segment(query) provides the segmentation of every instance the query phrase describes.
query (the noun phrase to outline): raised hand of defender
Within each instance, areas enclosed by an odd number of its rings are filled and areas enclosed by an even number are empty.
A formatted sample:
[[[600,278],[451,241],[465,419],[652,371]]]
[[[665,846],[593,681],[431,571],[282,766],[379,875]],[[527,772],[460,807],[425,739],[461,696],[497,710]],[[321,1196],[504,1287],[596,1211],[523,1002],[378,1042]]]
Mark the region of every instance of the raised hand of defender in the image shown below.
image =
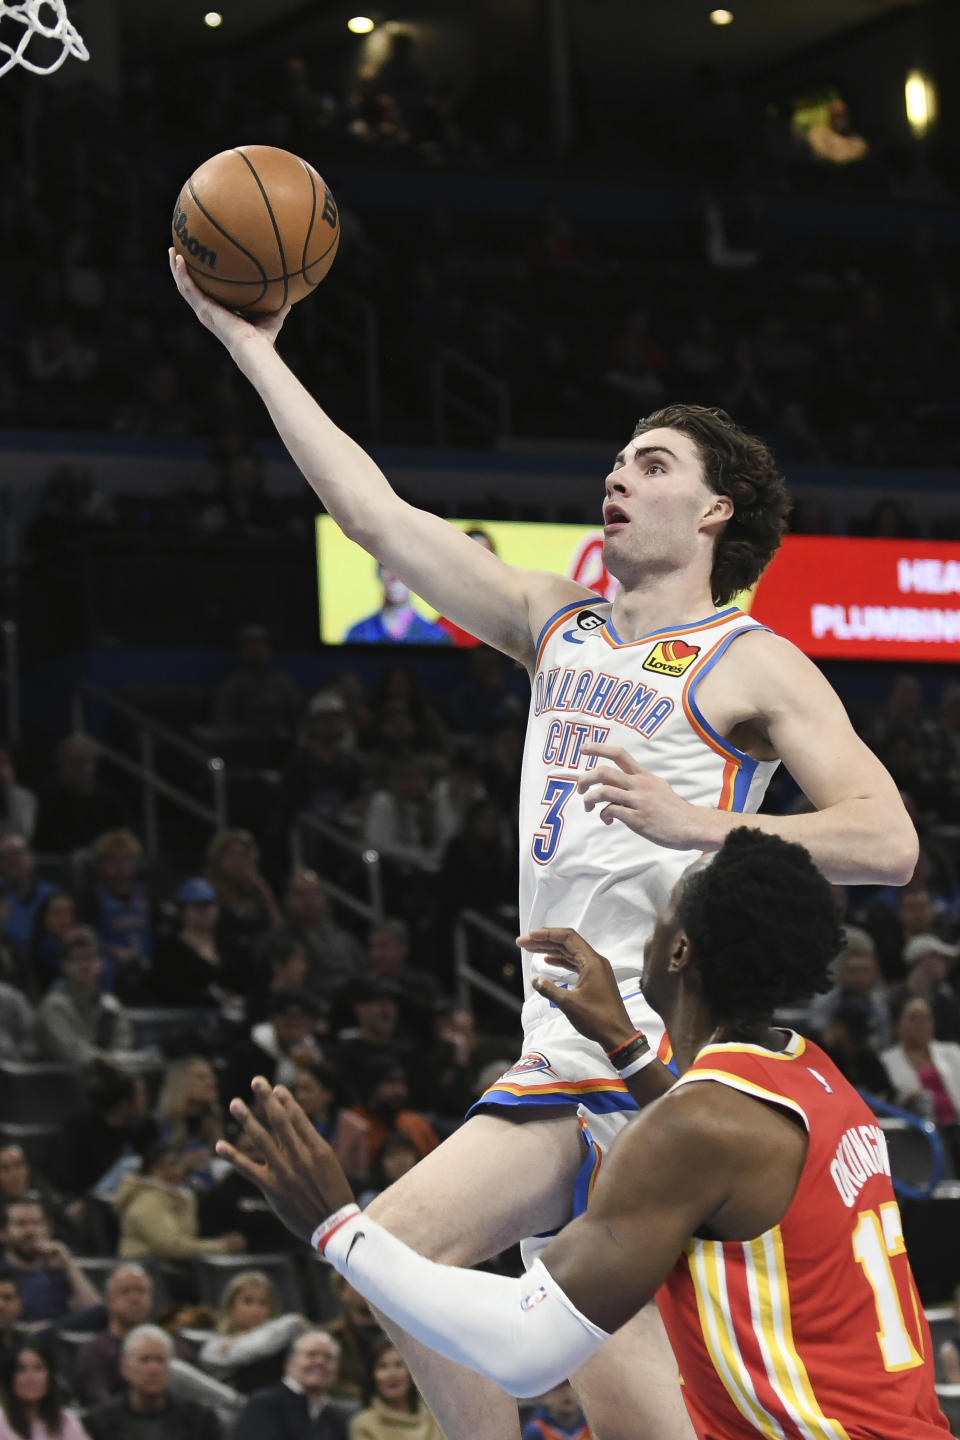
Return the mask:
[[[565,989],[544,976],[535,976],[531,983],[536,990],[560,1009],[580,1033],[609,1051],[629,1040],[637,1031],[626,1010],[610,962],[594,950],[575,930],[568,928],[540,928],[516,939],[519,948],[549,957],[552,964],[568,968],[577,975],[576,984]]]
[[[319,1223],[355,1198],[332,1148],[322,1139],[288,1090],[282,1086],[273,1087],[260,1075],[251,1082],[257,1114],[239,1098],[231,1100],[229,1111],[242,1127],[243,1149],[221,1139],[215,1150],[240,1173],[257,1185],[284,1225],[297,1237],[308,1241]]]
[[[666,848],[697,848],[698,809],[677,795],[667,782],[640,766],[630,752],[623,747],[608,743],[587,743],[582,746],[581,754],[596,756],[605,763],[585,773],[578,783],[578,791],[585,796],[585,807],[588,812],[600,806],[600,819],[607,825],[620,821],[638,834]]]
[[[279,311],[246,319],[209,297],[193,282],[183,258],[173,248],[169,247],[170,268],[179,291],[201,321],[226,347],[233,354],[244,339],[263,337],[273,345],[291,307],[287,306]]]

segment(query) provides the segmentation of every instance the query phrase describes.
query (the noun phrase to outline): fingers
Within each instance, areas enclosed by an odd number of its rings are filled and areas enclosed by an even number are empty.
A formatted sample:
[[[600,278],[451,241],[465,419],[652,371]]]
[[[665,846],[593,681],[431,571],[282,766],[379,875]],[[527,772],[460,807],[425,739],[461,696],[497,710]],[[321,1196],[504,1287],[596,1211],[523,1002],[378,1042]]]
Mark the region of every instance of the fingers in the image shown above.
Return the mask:
[[[537,976],[531,982],[532,986],[539,994],[563,1011],[565,1007],[568,992],[545,977]]]
[[[609,825],[618,820],[629,825],[635,818],[634,812],[628,807],[617,804],[608,804],[600,813],[600,819],[605,825]]]
[[[601,785],[584,799],[584,807],[588,814],[599,806],[612,804],[622,808],[627,808],[622,805],[626,793],[623,788],[610,785]]]
[[[265,1107],[272,1121],[276,1113],[280,1118],[280,1122],[288,1133],[302,1143],[313,1143],[320,1137],[300,1105],[285,1086],[279,1085],[273,1089]]]
[[[642,773],[643,768],[625,747],[605,742],[587,742],[582,745],[580,753],[608,760],[628,774]]]
[[[578,780],[577,787],[579,793],[584,794],[593,787],[600,785],[627,791],[631,785],[631,776],[622,771],[606,767],[589,772]]]
[[[217,1155],[226,1160],[237,1171],[255,1183],[261,1183],[265,1177],[266,1166],[264,1162],[256,1160],[242,1153],[227,1141],[221,1139],[217,1142],[215,1147]]]

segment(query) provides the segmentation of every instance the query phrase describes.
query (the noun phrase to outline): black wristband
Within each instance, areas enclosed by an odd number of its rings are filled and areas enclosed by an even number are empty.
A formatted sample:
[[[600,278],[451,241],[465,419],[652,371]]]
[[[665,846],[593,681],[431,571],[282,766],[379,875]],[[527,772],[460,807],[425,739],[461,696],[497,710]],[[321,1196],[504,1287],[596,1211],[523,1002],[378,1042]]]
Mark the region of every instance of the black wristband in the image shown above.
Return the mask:
[[[617,1050],[610,1058],[615,1069],[621,1071],[631,1065],[651,1048],[645,1035],[639,1033],[635,1038]]]

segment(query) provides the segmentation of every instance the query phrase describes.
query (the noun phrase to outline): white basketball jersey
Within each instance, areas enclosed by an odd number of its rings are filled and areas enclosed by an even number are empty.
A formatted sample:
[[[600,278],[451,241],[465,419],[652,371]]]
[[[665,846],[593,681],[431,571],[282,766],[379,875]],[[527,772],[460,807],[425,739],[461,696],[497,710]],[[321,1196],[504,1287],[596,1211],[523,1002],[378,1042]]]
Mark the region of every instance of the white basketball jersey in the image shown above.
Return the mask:
[[[520,790],[520,922],[522,934],[541,926],[570,926],[611,962],[619,981],[639,976],[644,945],[679,875],[701,852],[666,849],[637,835],[623,823],[603,824],[599,808],[587,813],[576,782],[599,762],[580,751],[585,742],[608,742],[623,746],[691,805],[755,813],[778,762],[760,762],[735,748],[708,725],[697,707],[696,686],[736,637],[751,628],[765,628],[733,606],[714,613],[703,621],[658,631],[629,644],[621,641],[610,623],[611,605],[599,599],[568,604],[547,622],[539,639]],[[524,987],[527,998],[538,999],[529,982],[532,974],[559,975],[544,957],[524,954]]]

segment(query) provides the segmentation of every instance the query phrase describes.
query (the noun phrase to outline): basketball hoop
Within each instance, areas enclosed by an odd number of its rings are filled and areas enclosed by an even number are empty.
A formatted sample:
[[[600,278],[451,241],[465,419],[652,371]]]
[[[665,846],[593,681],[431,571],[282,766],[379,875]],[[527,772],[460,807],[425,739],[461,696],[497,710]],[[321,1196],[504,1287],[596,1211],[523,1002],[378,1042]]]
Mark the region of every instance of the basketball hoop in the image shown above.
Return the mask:
[[[49,74],[57,70],[69,55],[84,62],[90,58],[87,48],[79,33],[68,19],[64,0],[0,0],[0,28],[6,20],[23,26],[23,30],[16,44],[8,43],[0,29],[0,78],[13,67],[19,65],[35,74]],[[45,64],[27,57],[28,47],[35,36],[61,44],[60,54]]]

